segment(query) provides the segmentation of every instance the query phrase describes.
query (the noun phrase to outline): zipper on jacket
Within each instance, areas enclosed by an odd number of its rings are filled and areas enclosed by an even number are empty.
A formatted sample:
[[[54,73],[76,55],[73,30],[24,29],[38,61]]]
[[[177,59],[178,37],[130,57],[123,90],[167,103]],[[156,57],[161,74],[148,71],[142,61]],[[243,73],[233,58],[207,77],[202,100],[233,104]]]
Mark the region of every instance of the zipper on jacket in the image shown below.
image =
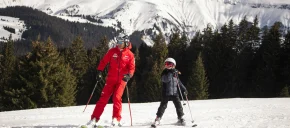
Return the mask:
[[[120,62],[122,58],[122,52],[124,51],[120,51],[120,56],[118,60],[118,79],[117,83],[119,81],[120,77]]]
[[[176,77],[174,73],[172,73],[173,75],[173,81],[175,84],[174,79],[175,76],[176,80],[176,87],[177,91],[176,89],[177,95],[179,95],[178,92],[178,87],[179,89],[178,85],[179,84],[178,81],[177,75]],[[175,88],[174,87],[174,89],[175,89]]]
[[[172,79],[173,86],[171,87],[173,88],[172,92],[173,90],[172,95],[176,95],[174,94],[175,92],[175,88],[174,83],[175,85],[174,77],[174,73]]]

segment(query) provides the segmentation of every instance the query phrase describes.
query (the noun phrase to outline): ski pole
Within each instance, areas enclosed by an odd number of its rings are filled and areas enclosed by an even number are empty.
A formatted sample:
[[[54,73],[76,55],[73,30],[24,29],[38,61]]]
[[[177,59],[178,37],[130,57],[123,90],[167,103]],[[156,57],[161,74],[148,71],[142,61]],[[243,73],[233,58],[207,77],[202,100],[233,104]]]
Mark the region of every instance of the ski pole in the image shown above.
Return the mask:
[[[188,95],[185,95],[189,109],[192,121],[190,122],[194,123],[194,121],[192,115],[191,110],[187,96]]]
[[[131,127],[132,125],[132,117],[130,104],[129,93],[127,85],[126,87],[127,95],[129,108],[130,115],[131,123]]]
[[[183,103],[183,105],[187,105],[186,104],[184,101],[183,94],[181,92],[179,84],[177,84],[179,89],[179,92],[181,96]]]
[[[177,84],[179,91],[180,94],[183,102],[183,105],[186,105],[185,101],[184,103],[183,93],[182,95],[179,83],[179,79],[177,75],[176,77],[177,79]]]
[[[92,97],[96,87],[99,81],[97,81],[92,92],[88,101],[83,112],[85,112],[86,109],[88,104],[89,104],[90,101]]]

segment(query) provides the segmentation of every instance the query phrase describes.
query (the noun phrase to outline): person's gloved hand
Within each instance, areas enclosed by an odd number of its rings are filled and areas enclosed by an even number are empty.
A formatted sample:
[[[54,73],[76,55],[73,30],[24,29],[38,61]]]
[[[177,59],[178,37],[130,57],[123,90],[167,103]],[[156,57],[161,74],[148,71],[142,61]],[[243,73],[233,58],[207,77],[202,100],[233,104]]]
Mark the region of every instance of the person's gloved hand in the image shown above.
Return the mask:
[[[180,72],[176,69],[171,69],[176,73]]]
[[[173,69],[173,71],[175,74],[179,74],[180,76],[181,72],[179,70],[175,69]]]
[[[188,95],[188,91],[186,89],[184,92],[184,95]]]
[[[126,82],[128,82],[130,79],[130,74],[125,74],[122,80]]]
[[[97,71],[96,80],[99,81],[102,79],[102,71],[99,70]]]

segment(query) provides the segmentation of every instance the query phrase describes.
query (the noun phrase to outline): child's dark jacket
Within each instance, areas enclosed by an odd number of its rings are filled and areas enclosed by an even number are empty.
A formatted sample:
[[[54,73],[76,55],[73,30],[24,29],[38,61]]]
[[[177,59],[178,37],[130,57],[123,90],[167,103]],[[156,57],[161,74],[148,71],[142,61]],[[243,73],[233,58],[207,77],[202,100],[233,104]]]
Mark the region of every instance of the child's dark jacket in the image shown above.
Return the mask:
[[[163,96],[179,96],[179,86],[181,90],[181,94],[182,93],[186,91],[186,89],[185,87],[179,79],[178,76],[178,70],[174,69],[164,69],[161,75],[162,84],[163,86],[162,85],[162,90]]]

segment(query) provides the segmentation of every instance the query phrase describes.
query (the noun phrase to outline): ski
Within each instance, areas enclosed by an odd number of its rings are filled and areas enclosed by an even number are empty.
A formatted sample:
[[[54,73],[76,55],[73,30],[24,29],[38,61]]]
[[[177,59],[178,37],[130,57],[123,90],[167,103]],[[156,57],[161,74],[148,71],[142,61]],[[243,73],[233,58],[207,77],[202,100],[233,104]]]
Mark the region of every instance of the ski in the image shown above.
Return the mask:
[[[96,126],[91,126],[83,125],[79,128],[113,128],[113,126],[104,126],[100,125]]]
[[[151,128],[157,128],[157,125],[155,124],[151,124]],[[180,126],[187,126],[185,125],[179,124],[175,124],[175,125]],[[193,124],[192,127],[196,127],[197,125],[198,124]],[[174,124],[173,123],[173,125],[174,125]]]
[[[160,122],[159,121],[155,121],[153,122],[155,123],[151,124],[151,128],[156,128],[158,123],[159,126]]]
[[[76,128],[113,128],[122,127],[125,123],[126,122],[121,122],[114,125],[110,123],[105,123],[108,121],[102,122],[99,121],[99,123],[93,125],[93,124],[80,125]]]
[[[198,124],[193,124],[192,127],[196,127],[197,125]]]
[[[156,124],[152,124],[151,127],[152,128],[156,128]]]

